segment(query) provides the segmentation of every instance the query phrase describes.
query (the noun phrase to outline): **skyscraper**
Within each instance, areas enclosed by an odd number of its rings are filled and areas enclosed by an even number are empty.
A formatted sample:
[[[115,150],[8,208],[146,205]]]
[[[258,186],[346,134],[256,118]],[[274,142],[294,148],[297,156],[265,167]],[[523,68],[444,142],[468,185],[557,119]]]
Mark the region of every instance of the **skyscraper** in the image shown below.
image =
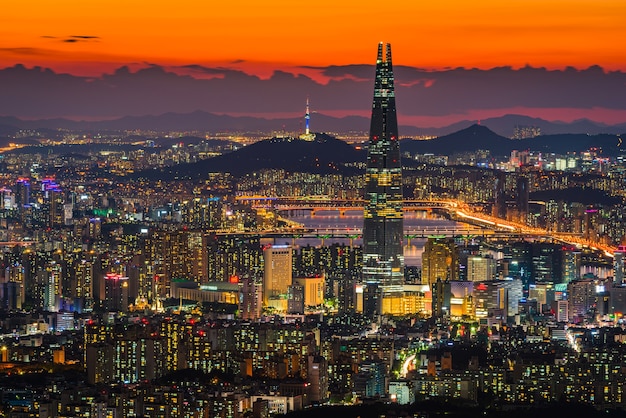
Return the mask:
[[[383,289],[390,286],[402,285],[404,281],[403,232],[403,214],[402,177],[398,133],[394,86],[394,80],[390,44],[386,44],[385,53],[383,57],[383,42],[378,47],[371,121],[367,160],[365,195],[366,204],[364,214],[363,241],[364,248],[363,269],[363,281],[370,286]]]
[[[261,316],[262,308],[262,283],[253,276],[247,275],[240,278],[239,284],[240,290],[239,311],[242,319],[247,320],[252,320],[257,319]]]
[[[264,249],[263,253],[264,263],[263,294],[263,305],[267,307],[272,307],[279,311],[283,312],[287,310],[287,297],[289,286],[292,285],[292,247],[285,245],[274,245]]]
[[[507,212],[506,197],[506,172],[498,171],[495,177],[494,198],[494,203],[492,213],[493,216],[503,219],[506,219]]]
[[[439,280],[446,281],[452,281],[458,279],[459,266],[457,248],[453,238],[444,238],[440,239],[434,238],[429,238],[424,247],[424,251],[422,257],[422,283],[431,286]]]
[[[496,275],[496,260],[490,257],[472,256],[467,258],[467,271],[466,276],[468,281],[476,282],[489,280],[493,280]]]
[[[529,210],[529,181],[528,177],[520,176],[517,180],[516,187],[517,191],[516,196],[516,203],[520,221],[524,223],[527,222],[527,218]]]

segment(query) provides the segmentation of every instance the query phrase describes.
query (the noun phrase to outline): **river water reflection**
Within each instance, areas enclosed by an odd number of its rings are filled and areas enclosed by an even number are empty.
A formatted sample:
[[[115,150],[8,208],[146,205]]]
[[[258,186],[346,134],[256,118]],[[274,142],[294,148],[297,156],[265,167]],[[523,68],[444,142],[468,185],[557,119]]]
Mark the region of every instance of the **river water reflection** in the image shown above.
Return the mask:
[[[343,212],[328,210],[320,210],[313,213],[309,211],[297,211],[283,212],[282,217],[299,223],[308,228],[333,229],[343,229],[347,228],[362,229],[363,225],[363,210],[348,210]],[[463,225],[427,211],[412,211],[404,213],[404,231],[411,231],[425,229],[432,230],[438,228],[446,228],[463,227]],[[405,265],[410,266],[421,266],[421,257],[426,239],[414,238],[404,244]],[[303,238],[297,239],[293,242],[286,242],[284,238],[275,242],[281,244],[286,243],[300,246],[313,245],[311,246],[330,245],[334,243],[350,244],[350,238],[327,238],[323,240],[316,238]],[[362,245],[361,237],[352,239],[352,245],[358,246]]]

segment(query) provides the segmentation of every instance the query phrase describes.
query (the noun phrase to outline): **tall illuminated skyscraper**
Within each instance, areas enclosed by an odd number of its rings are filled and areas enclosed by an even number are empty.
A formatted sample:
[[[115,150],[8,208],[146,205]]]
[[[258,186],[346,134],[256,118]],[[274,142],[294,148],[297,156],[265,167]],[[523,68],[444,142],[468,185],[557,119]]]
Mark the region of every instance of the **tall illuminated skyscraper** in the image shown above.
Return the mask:
[[[445,239],[441,239],[429,238],[424,247],[424,251],[422,257],[422,283],[431,286],[439,280],[444,282],[457,280],[459,271],[457,250],[453,239],[449,238]]]
[[[363,265],[363,281],[371,287],[384,289],[385,287],[402,285],[404,281],[403,232],[403,208],[402,179],[392,62],[390,44],[386,44],[385,55],[383,55],[383,43],[379,43],[378,49],[369,142],[367,159],[363,237],[364,252]]]
[[[289,286],[292,285],[292,248],[287,245],[273,245],[273,246],[265,248],[263,252],[264,264],[263,291],[263,305],[267,307],[272,307],[278,311],[287,311],[287,297]]]

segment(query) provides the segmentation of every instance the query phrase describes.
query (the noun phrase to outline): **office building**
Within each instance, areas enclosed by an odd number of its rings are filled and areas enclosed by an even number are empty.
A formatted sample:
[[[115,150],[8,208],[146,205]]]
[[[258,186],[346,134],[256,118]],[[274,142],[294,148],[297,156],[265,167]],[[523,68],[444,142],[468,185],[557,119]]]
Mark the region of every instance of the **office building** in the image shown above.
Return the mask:
[[[619,286],[624,283],[626,245],[618,245],[618,249],[614,253],[614,257],[613,261],[614,273],[613,271],[614,277],[614,284]]]
[[[492,280],[475,283],[474,288],[474,295],[475,313],[477,318],[482,318],[491,317],[499,319],[503,322],[507,322],[507,318],[515,316],[519,311],[519,302],[522,297],[522,284],[520,280],[512,280]]]
[[[441,239],[433,238],[429,238],[425,245],[422,260],[422,283],[431,286],[438,280],[446,281],[457,280],[458,276],[458,260],[456,246],[453,239],[447,238]]]
[[[488,257],[473,256],[467,258],[467,281],[482,281],[491,280],[495,278],[496,270],[496,260],[492,258]]]
[[[380,310],[380,297],[383,292],[394,290],[389,286],[401,286],[404,280],[403,231],[403,211],[402,178],[398,132],[394,88],[394,79],[390,44],[378,46],[374,92],[368,149],[366,175],[363,238],[363,280],[373,290],[367,294],[373,296],[375,301],[364,305]],[[375,312],[364,312],[369,315]]]
[[[264,266],[263,291],[263,306],[272,307],[278,311],[285,312],[287,309],[287,298],[289,286],[292,285],[292,248],[287,245],[276,245],[269,246],[263,250]]]
[[[304,303],[305,306],[321,306],[324,302],[324,296],[325,280],[324,275],[314,275],[316,276],[300,277],[293,278],[294,283],[303,287]]]

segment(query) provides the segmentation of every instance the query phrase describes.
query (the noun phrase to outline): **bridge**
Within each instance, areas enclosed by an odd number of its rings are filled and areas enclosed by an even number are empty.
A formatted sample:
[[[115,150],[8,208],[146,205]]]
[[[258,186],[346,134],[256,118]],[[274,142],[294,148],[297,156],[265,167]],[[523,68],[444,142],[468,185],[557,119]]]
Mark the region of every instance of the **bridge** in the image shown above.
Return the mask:
[[[294,244],[296,239],[315,239],[320,241],[323,246],[327,240],[337,239],[348,240],[350,246],[354,246],[354,241],[362,239],[362,228],[325,227],[321,228],[309,227],[292,227],[273,230],[257,231],[241,231],[227,230],[213,231],[217,235],[240,235],[259,236],[276,239],[284,238],[291,240]],[[513,238],[532,235],[539,236],[545,235],[545,231],[533,233],[509,230],[500,228],[494,229],[477,227],[469,225],[464,227],[434,226],[408,230],[404,230],[405,245],[411,245],[411,239],[446,238],[454,238],[468,240],[479,238],[489,238],[494,239],[503,238]]]
[[[363,199],[331,199],[323,196],[303,197],[279,197],[257,196],[239,196],[235,198],[239,202],[251,205],[254,208],[271,208],[280,211],[303,211],[310,212],[311,216],[315,216],[318,211],[337,211],[343,217],[349,211],[362,211],[365,206],[366,201]],[[421,211],[439,208],[444,208],[448,209],[457,207],[458,203],[454,201],[442,200],[431,200],[403,199],[403,211]]]
[[[612,258],[616,248],[600,244],[583,238],[581,233],[571,233],[548,231],[523,224],[493,217],[486,214],[473,212],[466,203],[450,200],[432,200],[404,199],[403,204],[403,211],[429,211],[435,209],[445,210],[452,220],[468,225],[468,228],[427,228],[416,231],[405,231],[405,238],[408,243],[413,238],[448,237],[487,237],[496,238],[535,237],[544,237],[582,247],[587,247],[600,250]],[[338,211],[341,218],[348,212],[362,210],[365,204],[365,199],[332,199],[326,196],[292,197],[240,196],[236,200],[257,207],[269,207],[282,211],[310,211],[313,217],[319,211]],[[275,234],[284,237],[291,236],[323,239],[332,237],[353,239],[362,235],[361,230],[342,231],[336,227],[331,230],[313,229],[302,230],[296,227],[288,230],[273,232],[267,235]]]

